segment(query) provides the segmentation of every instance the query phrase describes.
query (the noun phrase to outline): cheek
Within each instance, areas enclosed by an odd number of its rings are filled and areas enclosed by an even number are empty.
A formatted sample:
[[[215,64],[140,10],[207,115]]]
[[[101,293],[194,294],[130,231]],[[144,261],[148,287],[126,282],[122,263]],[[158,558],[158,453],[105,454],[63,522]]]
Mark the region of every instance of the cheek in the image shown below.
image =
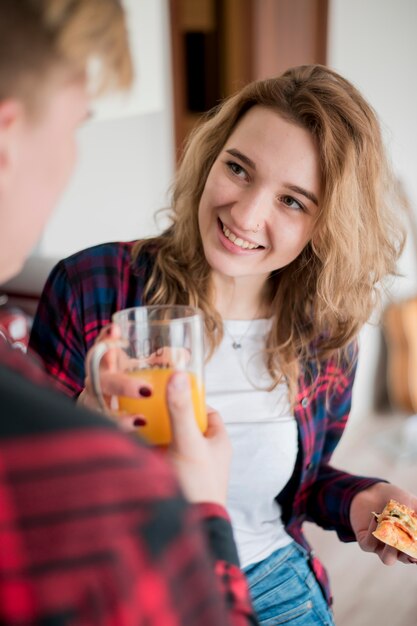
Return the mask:
[[[45,202],[45,214],[47,218],[54,209],[69,181],[73,172],[77,156],[77,144],[73,135],[61,137],[59,144],[55,144],[55,150],[51,149],[49,157],[49,167],[43,167],[43,175],[47,177],[44,181],[44,193],[47,198]]]
[[[212,180],[208,179],[201,199],[201,210],[207,215],[211,216],[216,209],[220,209],[236,200],[236,192],[233,186],[227,181],[220,181],[214,178]]]
[[[203,195],[201,196],[198,208],[198,222],[200,230],[201,232],[202,227],[204,224],[206,219],[205,200],[204,192],[203,190]]]
[[[304,224],[297,224],[285,222],[282,222],[272,229],[275,245],[278,250],[282,251],[286,248],[287,254],[293,258],[297,257],[311,239],[312,229]]]
[[[77,159],[77,152],[78,152],[75,134],[72,134],[62,141],[62,149],[59,162],[57,160],[57,169],[60,169],[57,173],[57,179],[60,179],[61,184],[65,184],[68,180],[72,173]]]
[[[198,214],[200,224],[205,224],[209,221],[212,214],[213,204],[213,200],[212,193],[210,185],[206,184],[200,199]]]

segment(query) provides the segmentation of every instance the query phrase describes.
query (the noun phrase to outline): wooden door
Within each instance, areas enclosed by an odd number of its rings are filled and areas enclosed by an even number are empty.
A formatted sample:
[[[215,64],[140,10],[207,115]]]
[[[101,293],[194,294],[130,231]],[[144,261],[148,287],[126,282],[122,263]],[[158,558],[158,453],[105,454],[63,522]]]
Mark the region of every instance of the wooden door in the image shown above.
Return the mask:
[[[280,74],[288,67],[306,63],[326,63],[328,0],[170,0],[170,10],[173,68],[175,139],[178,157],[180,157],[185,138],[204,112],[250,81]]]

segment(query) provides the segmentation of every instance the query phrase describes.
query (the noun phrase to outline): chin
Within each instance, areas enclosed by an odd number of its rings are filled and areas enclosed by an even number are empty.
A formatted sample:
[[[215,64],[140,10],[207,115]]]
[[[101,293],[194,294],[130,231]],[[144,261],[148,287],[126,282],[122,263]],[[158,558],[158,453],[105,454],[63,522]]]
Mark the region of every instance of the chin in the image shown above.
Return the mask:
[[[238,278],[242,275],[242,271],[236,270],[235,271],[230,267],[230,263],[225,263],[219,262],[219,260],[212,262],[212,260],[208,260],[208,264],[211,270],[217,274],[229,278]]]

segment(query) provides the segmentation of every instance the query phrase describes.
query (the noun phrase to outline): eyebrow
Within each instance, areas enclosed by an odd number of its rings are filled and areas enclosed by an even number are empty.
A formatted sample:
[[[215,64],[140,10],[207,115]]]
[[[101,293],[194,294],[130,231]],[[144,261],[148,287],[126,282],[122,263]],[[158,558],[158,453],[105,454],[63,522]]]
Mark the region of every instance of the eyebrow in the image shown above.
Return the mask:
[[[238,150],[233,148],[231,149],[226,150],[226,152],[235,157],[239,159],[247,165],[251,167],[255,172],[256,170],[256,164],[249,157],[242,153]]]
[[[318,206],[318,200],[315,194],[297,185],[293,185],[288,183],[284,183],[284,186],[288,188],[288,189],[305,197],[317,206]],[[239,159],[244,163],[249,166],[256,172],[256,164],[249,157],[242,153],[238,150],[233,148],[225,151],[232,156]]]
[[[318,207],[318,200],[315,194],[314,194],[303,188],[296,185],[286,184],[284,182],[284,186],[294,192],[304,196]]]

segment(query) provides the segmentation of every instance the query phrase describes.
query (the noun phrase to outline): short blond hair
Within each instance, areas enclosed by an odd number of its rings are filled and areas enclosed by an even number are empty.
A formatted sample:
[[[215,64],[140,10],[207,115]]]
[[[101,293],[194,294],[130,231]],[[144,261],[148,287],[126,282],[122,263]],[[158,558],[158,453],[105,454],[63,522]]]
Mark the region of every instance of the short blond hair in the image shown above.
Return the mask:
[[[105,91],[111,88],[125,88],[131,85],[133,73],[123,9],[119,0],[0,0],[0,101],[12,97],[18,97],[24,100],[27,105],[32,105],[42,90],[39,86],[47,83],[48,78],[56,69],[65,68],[75,75],[86,73],[90,59],[97,58],[100,63],[100,79],[97,83],[97,92]]]

